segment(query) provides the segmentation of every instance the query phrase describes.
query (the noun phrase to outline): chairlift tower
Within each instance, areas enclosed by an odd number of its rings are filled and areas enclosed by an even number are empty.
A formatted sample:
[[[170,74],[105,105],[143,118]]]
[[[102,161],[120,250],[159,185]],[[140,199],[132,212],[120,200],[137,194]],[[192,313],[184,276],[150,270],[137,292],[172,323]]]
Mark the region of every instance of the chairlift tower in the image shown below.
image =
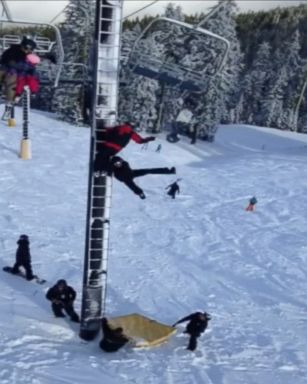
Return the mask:
[[[84,340],[93,340],[100,330],[101,312],[104,312],[106,297],[107,275],[107,265],[109,245],[110,211],[111,203],[112,179],[107,174],[96,178],[93,172],[93,165],[99,142],[99,132],[102,126],[110,126],[114,122],[117,109],[120,50],[122,15],[122,0],[96,0],[95,27],[92,78],[92,112],[91,135],[89,169],[87,215],[86,226],[85,253],[80,331],[79,336]]]

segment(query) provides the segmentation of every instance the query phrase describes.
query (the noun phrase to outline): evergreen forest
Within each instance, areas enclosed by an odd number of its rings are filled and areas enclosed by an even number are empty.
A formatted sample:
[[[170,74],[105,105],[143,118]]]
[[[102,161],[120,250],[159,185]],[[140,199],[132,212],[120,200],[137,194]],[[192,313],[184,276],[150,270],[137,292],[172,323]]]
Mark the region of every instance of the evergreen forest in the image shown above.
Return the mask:
[[[124,20],[122,37],[119,100],[119,119],[123,121],[132,120],[139,129],[154,132],[168,129],[171,123],[182,109],[188,106],[193,112],[193,123],[197,128],[198,136],[203,138],[220,123],[242,123],[307,133],[307,5],[284,8],[277,7],[269,11],[240,13],[234,0],[219,1],[208,13],[184,14],[179,3],[168,3],[163,16],[201,27],[228,40],[230,45],[223,68],[214,76],[210,75],[221,61],[222,48],[208,39],[203,40],[198,36],[190,38],[184,29],[157,24],[154,30],[142,39],[142,55],[147,53],[157,60],[165,61],[165,49],[168,53],[167,60],[171,63],[180,63],[195,72],[206,74],[206,81],[199,83],[201,89],[196,92],[183,90],[178,87],[170,87],[167,83],[135,74],[130,69],[128,63],[134,44],[144,29],[154,18],[147,17]],[[93,0],[71,0],[65,11],[65,21],[59,24],[65,53],[65,70],[58,87],[54,90],[50,84],[42,84],[40,94],[32,102],[33,107],[56,112],[60,119],[79,125],[89,125],[89,112],[91,85],[91,48],[95,9]]]

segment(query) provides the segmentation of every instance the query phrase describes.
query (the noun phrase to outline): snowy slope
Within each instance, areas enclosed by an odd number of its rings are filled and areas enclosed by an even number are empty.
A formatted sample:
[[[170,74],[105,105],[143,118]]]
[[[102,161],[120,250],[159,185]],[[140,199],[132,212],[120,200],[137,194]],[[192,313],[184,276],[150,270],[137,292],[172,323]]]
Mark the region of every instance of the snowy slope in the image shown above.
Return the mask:
[[[32,112],[31,119],[32,160],[24,161],[18,158],[22,127],[8,128],[2,123],[0,134],[0,173],[1,267],[13,263],[18,236],[23,232],[30,236],[34,272],[49,281],[44,287],[1,272],[0,291],[0,384],[94,384],[98,383],[117,384],[125,383],[144,384],[270,384],[305,384],[307,379],[307,312],[307,247],[306,238],[307,216],[307,171],[306,167],[307,145],[305,136],[256,127],[224,126],[219,129],[215,143],[198,143],[196,147],[183,140],[177,145],[168,144],[162,136],[146,150],[132,142],[122,154],[135,167],[176,165],[182,193],[176,200],[170,200],[164,188],[176,179],[172,176],[152,175],[136,180],[144,189],[148,199],[141,201],[116,180],[113,184],[107,316],[138,312],[168,324],[198,309],[207,310],[213,317],[194,354],[186,350],[187,340],[179,326],[177,334],[164,346],[147,350],[123,349],[114,354],[104,354],[98,347],[99,339],[87,344],[78,338],[78,326],[65,319],[55,319],[44,296],[46,289],[60,278],[65,278],[79,292],[75,309],[80,310],[84,249],[89,139],[89,130],[62,123],[43,113]],[[248,213],[244,210],[249,198],[254,195],[259,199],[255,213]],[[157,143],[162,143],[162,153],[154,153]]]

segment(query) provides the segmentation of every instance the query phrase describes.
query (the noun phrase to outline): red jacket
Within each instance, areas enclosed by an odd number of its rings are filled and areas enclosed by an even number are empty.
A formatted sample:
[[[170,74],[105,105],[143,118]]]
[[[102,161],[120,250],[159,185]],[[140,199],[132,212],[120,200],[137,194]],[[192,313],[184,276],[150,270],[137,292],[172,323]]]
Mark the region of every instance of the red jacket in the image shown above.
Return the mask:
[[[131,139],[137,143],[142,144],[156,139],[153,137],[142,138],[139,134],[134,131],[132,127],[128,124],[122,124],[112,128],[108,128],[102,132],[101,138],[101,142],[98,142],[98,148],[103,150],[103,147],[108,147],[114,149],[116,153],[123,149],[127,145]]]

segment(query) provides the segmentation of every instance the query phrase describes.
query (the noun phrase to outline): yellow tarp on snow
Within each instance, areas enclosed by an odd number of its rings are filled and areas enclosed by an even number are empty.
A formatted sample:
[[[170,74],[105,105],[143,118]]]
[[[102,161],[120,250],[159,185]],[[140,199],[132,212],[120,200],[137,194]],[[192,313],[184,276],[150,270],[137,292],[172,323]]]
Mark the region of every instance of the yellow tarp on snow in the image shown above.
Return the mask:
[[[137,347],[146,347],[155,346],[160,344],[166,341],[170,336],[176,332],[175,328],[168,325],[163,324],[151,319],[141,315],[137,314],[132,314],[123,316],[107,319],[111,328],[123,327],[123,332],[127,337],[131,338]]]

